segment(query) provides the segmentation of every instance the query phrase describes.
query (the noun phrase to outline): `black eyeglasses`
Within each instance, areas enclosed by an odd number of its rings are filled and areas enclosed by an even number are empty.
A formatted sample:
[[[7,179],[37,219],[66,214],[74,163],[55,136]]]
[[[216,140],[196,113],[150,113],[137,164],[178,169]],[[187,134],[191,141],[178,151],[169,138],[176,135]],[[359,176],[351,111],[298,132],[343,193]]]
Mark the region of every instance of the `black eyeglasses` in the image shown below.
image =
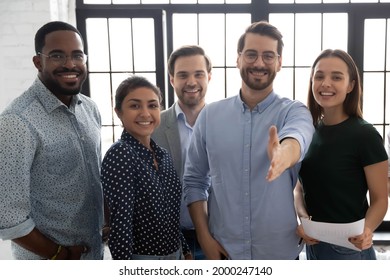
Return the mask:
[[[52,62],[58,65],[64,65],[69,57],[70,57],[72,62],[77,65],[85,65],[87,61],[87,55],[83,53],[75,53],[70,56],[68,56],[63,53],[52,53],[48,55],[38,52],[38,55],[41,55],[46,57]]]
[[[277,60],[275,59],[281,55],[275,53],[271,51],[268,51],[261,53],[260,54],[255,51],[247,51],[243,53],[240,52],[239,54],[243,56],[246,63],[251,64],[257,61],[258,57],[261,56],[263,62],[268,65],[272,64]]]

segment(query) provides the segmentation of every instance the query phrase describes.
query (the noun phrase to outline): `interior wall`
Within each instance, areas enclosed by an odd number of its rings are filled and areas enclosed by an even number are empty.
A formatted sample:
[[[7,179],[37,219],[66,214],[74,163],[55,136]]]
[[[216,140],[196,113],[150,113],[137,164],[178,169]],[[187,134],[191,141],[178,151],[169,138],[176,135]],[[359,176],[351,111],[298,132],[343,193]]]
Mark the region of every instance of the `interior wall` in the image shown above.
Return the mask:
[[[0,3],[0,97],[0,113],[16,97],[25,91],[36,77],[36,69],[31,61],[34,54],[34,36],[37,30],[44,24],[49,21],[56,20],[61,20],[76,25],[75,12],[75,0],[1,0]]]

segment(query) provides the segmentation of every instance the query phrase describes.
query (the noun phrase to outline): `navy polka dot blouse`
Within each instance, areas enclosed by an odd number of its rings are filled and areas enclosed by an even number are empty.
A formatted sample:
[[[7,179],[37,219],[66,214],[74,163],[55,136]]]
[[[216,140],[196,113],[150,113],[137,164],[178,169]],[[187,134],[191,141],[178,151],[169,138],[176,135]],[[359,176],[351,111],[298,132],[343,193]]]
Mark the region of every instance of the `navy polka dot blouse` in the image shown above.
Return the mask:
[[[110,223],[111,229],[108,244],[113,259],[131,259],[133,254],[163,256],[173,253],[178,250],[184,240],[180,231],[179,218],[182,186],[173,165],[171,156],[166,150],[158,146],[151,139],[151,147],[154,151],[158,167],[157,171],[154,165],[152,152],[124,130],[120,139],[107,151],[102,164],[102,182],[104,197],[108,205],[110,213]],[[185,241],[183,251],[188,251]]]

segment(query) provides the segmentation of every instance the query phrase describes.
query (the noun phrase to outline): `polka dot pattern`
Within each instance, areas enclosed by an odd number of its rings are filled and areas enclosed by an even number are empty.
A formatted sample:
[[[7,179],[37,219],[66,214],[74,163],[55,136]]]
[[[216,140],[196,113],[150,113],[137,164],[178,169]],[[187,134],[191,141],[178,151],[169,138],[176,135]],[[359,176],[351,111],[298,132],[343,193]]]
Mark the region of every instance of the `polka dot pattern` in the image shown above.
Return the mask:
[[[159,170],[154,168],[152,152],[129,134],[124,131],[120,140],[113,144],[104,157],[102,165],[102,182],[104,196],[108,204],[110,211],[111,232],[109,238],[109,246],[113,259],[131,259],[132,254],[164,256],[179,250],[181,236],[179,223],[181,192],[181,184],[172,163],[172,158],[166,150],[161,148],[151,141],[151,146],[154,151]]]

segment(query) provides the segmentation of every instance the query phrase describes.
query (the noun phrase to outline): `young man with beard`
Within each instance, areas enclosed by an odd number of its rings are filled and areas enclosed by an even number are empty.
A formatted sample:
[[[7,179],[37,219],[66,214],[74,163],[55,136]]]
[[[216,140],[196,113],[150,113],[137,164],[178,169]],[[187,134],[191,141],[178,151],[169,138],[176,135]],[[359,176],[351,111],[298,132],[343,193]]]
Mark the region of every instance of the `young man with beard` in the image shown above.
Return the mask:
[[[168,61],[168,69],[170,78],[170,82],[175,91],[178,101],[169,108],[161,113],[161,124],[155,131],[152,137],[160,146],[166,148],[172,155],[176,171],[182,181],[187,150],[193,131],[193,127],[200,112],[205,107],[205,97],[208,84],[211,78],[211,74],[212,66],[211,61],[202,48],[196,45],[185,45],[172,52]],[[204,256],[197,240],[195,230],[186,205],[183,199],[181,207],[180,219],[182,231],[191,251],[191,255],[186,256],[187,259],[204,259]]]
[[[35,35],[35,54],[33,62],[38,71],[38,76],[30,88],[12,102],[0,116],[0,239],[11,240],[14,259],[103,259],[103,246],[101,232],[103,224],[103,213],[102,192],[99,173],[101,161],[100,129],[101,125],[100,115],[97,106],[87,97],[79,93],[87,74],[86,63],[87,57],[84,53],[82,36],[75,27],[63,22],[50,22],[41,27]]]
[[[314,129],[309,111],[302,103],[278,96],[273,89],[273,82],[277,72],[281,70],[283,42],[281,33],[273,26],[266,22],[262,21],[251,24],[238,41],[237,64],[243,82],[238,95],[208,105],[201,111],[194,128],[194,133],[188,151],[184,176],[184,188],[185,196],[201,247],[208,259],[297,259],[303,246],[298,246],[299,238],[295,231],[298,224],[294,206],[293,192],[297,179],[300,164],[310,143]]]

